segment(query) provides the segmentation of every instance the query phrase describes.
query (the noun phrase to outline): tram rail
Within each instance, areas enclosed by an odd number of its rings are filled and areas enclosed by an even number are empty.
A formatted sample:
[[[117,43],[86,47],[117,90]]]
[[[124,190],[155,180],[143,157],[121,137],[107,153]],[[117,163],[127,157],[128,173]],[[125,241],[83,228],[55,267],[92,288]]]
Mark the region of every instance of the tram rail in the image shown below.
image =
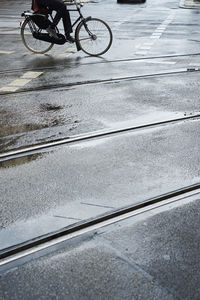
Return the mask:
[[[139,61],[157,59],[177,58],[182,57],[199,56],[200,54],[200,53],[190,53],[188,54],[166,55],[159,56],[139,57],[130,58],[126,58],[111,60],[104,59],[99,61],[91,62],[81,63],[81,66],[89,65],[113,63],[127,62],[134,61]],[[64,64],[60,64],[57,66],[49,66],[30,68],[24,68],[10,69],[0,70],[0,75],[2,75],[10,73],[26,72],[31,71],[37,71],[54,70],[59,69],[57,70],[65,69],[67,64],[66,61]],[[70,60],[70,66],[73,66],[73,61],[71,62]]]
[[[26,156],[37,154],[41,152],[52,150],[56,147],[63,146],[71,144],[76,143],[102,138],[106,138],[110,136],[117,135],[130,132],[152,128],[183,122],[191,120],[197,120],[200,118],[200,114],[193,114],[195,115],[186,116],[178,118],[174,118],[162,121],[151,123],[144,124],[136,126],[127,127],[116,129],[100,131],[90,134],[84,134],[84,135],[60,139],[41,144],[38,144],[20,149],[17,149],[12,151],[8,151],[0,154],[0,162],[1,162]]]
[[[89,80],[84,81],[67,83],[57,84],[52,84],[40,86],[32,88],[22,88],[15,91],[12,91],[0,92],[0,95],[16,94],[23,93],[27,93],[37,91],[41,91],[65,88],[71,88],[81,86],[100,84],[106,84],[119,82],[136,80],[152,78],[167,76],[171,76],[179,74],[182,74],[190,72],[198,72],[200,71],[200,67],[195,68],[191,67],[189,68],[185,67],[183,68],[179,68],[171,70],[162,71],[160,72],[147,74],[130,76],[118,77],[105,79]]]
[[[181,188],[146,200],[140,203],[121,208],[104,214],[91,219],[74,224],[60,230],[44,235],[14,246],[4,249],[0,249],[0,268],[12,262],[33,254],[42,250],[50,249],[52,247],[66,241],[80,236],[99,229],[112,224],[126,219],[145,212],[168,204],[174,202],[180,201],[184,199],[195,195],[200,194],[200,182],[192,185],[186,186]]]
[[[80,222],[55,232],[44,235],[15,246],[0,250],[0,267],[8,264],[12,262],[30,255],[42,250],[48,249],[53,246],[84,234],[91,232],[108,225],[144,212],[176,201],[180,201],[184,197],[188,197],[188,193],[193,193],[200,194],[200,183],[196,183],[196,184],[184,187],[174,191],[148,199],[138,204],[118,209],[113,211],[89,220]],[[23,156],[32,155],[42,151],[52,150],[59,146],[63,146],[68,144],[77,143],[94,139],[103,138],[119,134],[141,130],[183,122],[190,120],[197,120],[200,118],[200,114],[195,114],[195,115],[161,121],[137,126],[122,128],[88,134],[76,137],[67,138],[50,142],[3,153],[0,153],[0,162],[18,158]],[[199,72],[200,68],[193,69],[183,68],[162,72],[149,74],[145,75],[131,76],[101,80],[86,81],[39,88],[20,90],[13,93],[18,93],[57,88],[69,88],[74,86],[92,84],[110,83],[128,80],[134,80],[143,79],[151,77],[172,75],[194,71]],[[155,57],[159,59],[164,57]],[[143,60],[148,58],[139,58]],[[123,61],[123,60],[114,61],[114,62]],[[149,57],[149,59],[153,59],[153,57]],[[140,59],[132,59],[136,61]],[[97,62],[101,64],[105,62]]]

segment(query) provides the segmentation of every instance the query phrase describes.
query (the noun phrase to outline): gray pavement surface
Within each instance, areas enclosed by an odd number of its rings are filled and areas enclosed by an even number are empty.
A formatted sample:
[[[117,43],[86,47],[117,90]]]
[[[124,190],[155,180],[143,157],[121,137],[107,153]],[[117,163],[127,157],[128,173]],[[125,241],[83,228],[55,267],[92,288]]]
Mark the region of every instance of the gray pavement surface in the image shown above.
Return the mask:
[[[42,98],[40,91],[34,91],[30,93],[28,99],[26,94],[16,94],[15,96],[5,95],[1,97],[2,101],[0,102],[1,114],[1,152],[12,149],[61,138],[74,136],[97,131],[139,125],[159,121],[198,114],[199,112],[199,101],[198,96],[199,88],[197,75],[185,73],[171,76],[149,78],[131,81],[124,81],[116,83],[102,84],[95,84],[79,86],[54,90],[50,94],[48,90],[43,92]],[[156,73],[177,70],[184,70],[185,63],[185,59],[180,60],[174,59],[170,60],[173,65],[167,64],[168,59],[158,60],[143,62],[118,63],[106,65],[100,64],[96,73],[94,65],[81,67],[70,72],[76,77],[85,75],[79,75],[82,70],[90,71],[90,75],[86,77],[92,79],[92,73],[94,78],[110,78],[108,74],[111,66],[117,76],[150,74],[151,70]],[[198,62],[198,56],[190,61],[193,61],[189,67],[195,66]],[[179,64],[179,68],[175,69],[173,62]],[[36,80],[35,86],[43,84]],[[196,85],[196,93],[193,93],[194,89],[194,85]],[[48,71],[46,78],[51,76]],[[101,71],[104,75],[100,77]],[[68,80],[72,81],[73,76]],[[120,71],[118,68],[120,64]]]
[[[47,253],[43,252],[37,254],[15,262],[3,269],[0,274],[1,286],[0,299],[75,299],[115,299],[168,300],[177,299],[186,300],[190,299],[198,300],[200,293],[200,270],[199,251],[200,243],[199,224],[200,220],[199,215],[200,202],[199,194],[179,201],[173,204],[167,205],[103,228],[62,244],[53,249],[49,249]]]
[[[58,149],[54,151],[1,163],[1,194],[2,212],[0,238],[2,248],[40,235],[82,220],[85,220],[115,209],[144,201],[149,198],[199,182],[199,147],[200,143],[199,134],[199,120],[192,120],[178,124],[163,126],[156,128],[136,131],[107,138],[83,142]]]
[[[17,6],[15,2],[1,1],[0,15],[3,17],[0,29],[2,43],[0,48],[1,88],[0,114],[1,152],[49,141],[123,127],[143,125],[149,123],[199,114],[199,17],[194,10],[180,9],[177,1],[169,0],[162,4],[159,0],[149,1],[141,5],[119,5],[112,0],[89,4],[84,7],[84,15],[100,16],[109,23],[114,33],[113,47],[102,58],[91,58],[82,53],[73,53],[74,49],[56,47],[53,51],[46,55],[30,55],[22,45],[19,33],[20,12],[30,7],[30,1],[22,1]],[[128,204],[137,202],[167,191],[198,182],[199,178],[198,167],[199,162],[198,149],[198,120],[155,129],[151,132],[148,130],[104,140],[100,140],[67,147],[54,152],[25,157],[18,160],[1,163],[1,179],[0,188],[2,197],[1,202],[1,247],[68,225]],[[8,94],[4,88],[13,87],[15,80],[20,81],[27,71],[42,72],[40,76],[18,89],[19,93]],[[114,82],[86,84],[87,82],[112,79]],[[139,76],[134,80],[118,80],[131,76]],[[30,87],[41,91],[27,92]],[[191,155],[191,144],[194,140],[194,150]],[[191,68],[196,68],[196,72],[186,72]],[[176,74],[158,75],[171,72],[180,72]],[[73,87],[63,87],[71,83]],[[158,143],[160,150],[154,147]],[[55,87],[60,84],[63,88]],[[140,78],[147,75],[151,77]],[[174,145],[169,142],[176,141]],[[173,164],[178,167],[173,169]]]
[[[30,8],[30,0],[11,1],[0,0],[0,153],[62,138],[72,137],[125,127],[136,126],[190,116],[191,119],[147,128],[55,148],[32,155],[0,162],[0,249],[23,242],[27,240],[89,219],[129,205],[133,205],[168,192],[199,182],[199,103],[199,45],[199,3],[184,1],[184,7],[176,0],[150,0],[138,5],[120,5],[114,0],[104,0],[84,6],[83,14],[101,17],[111,26],[114,36],[113,47],[101,58],[91,58],[69,46],[56,47],[46,55],[32,55],[24,48],[19,34],[22,11]],[[199,195],[197,190],[195,195],[186,196],[175,203],[155,209],[80,237],[11,263],[0,269],[0,299],[142,299],[167,299],[196,300],[200,298],[199,233]],[[31,72],[32,80],[25,84],[24,78],[29,77]]]

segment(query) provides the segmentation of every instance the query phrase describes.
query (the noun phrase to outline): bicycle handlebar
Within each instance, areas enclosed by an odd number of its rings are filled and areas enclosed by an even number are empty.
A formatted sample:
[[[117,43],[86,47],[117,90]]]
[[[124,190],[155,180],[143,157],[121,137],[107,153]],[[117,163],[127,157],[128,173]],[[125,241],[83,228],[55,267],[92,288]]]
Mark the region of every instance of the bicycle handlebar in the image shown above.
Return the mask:
[[[72,5],[81,6],[84,4],[82,3],[87,3],[92,1],[90,0],[61,0],[65,3],[64,4],[68,5]]]
[[[81,7],[83,5],[80,0],[79,1],[75,0],[62,0],[65,5],[67,6],[71,5],[75,5],[76,7],[80,6]]]

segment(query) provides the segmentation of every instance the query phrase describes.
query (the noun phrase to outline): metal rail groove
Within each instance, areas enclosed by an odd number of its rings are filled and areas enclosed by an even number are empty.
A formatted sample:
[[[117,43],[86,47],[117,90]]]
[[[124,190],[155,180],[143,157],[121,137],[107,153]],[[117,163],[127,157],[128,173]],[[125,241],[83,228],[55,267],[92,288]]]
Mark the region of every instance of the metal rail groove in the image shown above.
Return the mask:
[[[146,211],[154,209],[173,202],[179,201],[192,196],[200,193],[200,182],[192,185],[184,187],[156,197],[151,198],[141,203],[125,207],[97,217],[89,220],[80,222],[69,226],[55,232],[50,233],[36,238],[20,244],[8,248],[0,250],[0,266],[3,266],[16,260],[20,259],[24,257],[42,250],[47,249],[53,246],[68,240],[79,236],[98,229],[137,215]],[[194,194],[195,190],[197,192]]]
[[[199,56],[200,54],[200,53],[194,53],[192,54],[185,54],[169,55],[157,56],[141,57],[129,58],[110,60],[103,60],[94,62],[82,63],[81,62],[80,66],[93,65],[98,64],[115,63],[124,62],[149,60],[156,59],[175,58],[182,57]],[[76,66],[76,63],[70,62],[71,63],[59,64],[59,66],[49,66],[30,68],[24,68],[10,69],[0,70],[0,75],[4,75],[6,73],[14,73],[32,71],[37,71],[52,70],[50,69],[57,70],[64,69],[69,65],[70,67],[74,65]]]
[[[46,86],[22,89],[19,88],[18,90],[13,92],[11,91],[4,92],[0,92],[0,95],[18,94],[32,92],[50,90],[64,88],[69,88],[81,86],[93,85],[98,84],[113,83],[127,81],[138,80],[143,79],[154,78],[160,76],[166,76],[173,75],[182,74],[190,72],[199,72],[200,68],[194,68],[190,67],[192,68],[183,68],[171,70],[170,71],[168,70],[156,73],[147,74],[121,77],[112,78],[108,79],[104,79],[90,80],[71,83],[67,83],[52,85],[51,84]]]
[[[188,120],[197,120],[200,118],[200,114],[196,114],[196,115],[182,117],[180,118],[172,119],[151,123],[141,125],[137,126],[128,127],[106,131],[96,132],[96,133],[79,136],[78,137],[66,138],[59,140],[48,142],[49,143],[40,144],[16,150],[10,151],[4,153],[0,153],[0,162],[1,162],[22,157],[24,156],[33,155],[46,150],[60,146],[85,141],[87,141],[99,138],[105,138],[113,135],[126,133],[129,132],[138,130],[142,130],[148,128],[152,128],[166,125],[178,123],[187,121]]]

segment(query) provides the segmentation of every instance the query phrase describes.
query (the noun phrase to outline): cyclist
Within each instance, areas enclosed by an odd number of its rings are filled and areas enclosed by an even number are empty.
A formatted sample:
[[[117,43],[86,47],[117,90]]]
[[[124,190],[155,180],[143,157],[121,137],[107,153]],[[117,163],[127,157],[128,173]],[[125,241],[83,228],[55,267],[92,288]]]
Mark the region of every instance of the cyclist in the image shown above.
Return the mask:
[[[66,7],[66,5],[61,1],[63,0],[32,0],[32,9],[35,11],[46,8],[48,7],[51,11],[52,10],[56,11],[56,14],[51,25],[46,29],[50,36],[55,37],[53,38],[58,38],[55,28],[59,22],[62,17],[63,23],[63,25],[65,33],[66,41],[70,43],[72,43],[76,40],[69,34],[72,33],[72,28],[70,16],[69,12]]]

